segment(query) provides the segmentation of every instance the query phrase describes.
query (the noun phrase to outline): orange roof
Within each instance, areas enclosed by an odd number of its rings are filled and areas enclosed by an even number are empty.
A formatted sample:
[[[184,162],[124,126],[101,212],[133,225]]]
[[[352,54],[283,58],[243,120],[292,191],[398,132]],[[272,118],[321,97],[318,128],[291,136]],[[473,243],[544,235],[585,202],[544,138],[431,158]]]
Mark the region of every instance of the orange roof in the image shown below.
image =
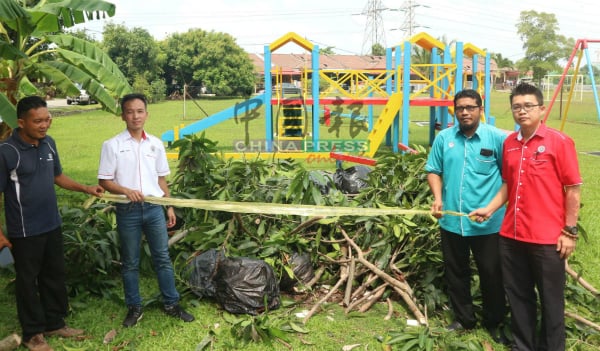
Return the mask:
[[[319,69],[358,70],[386,70],[385,60],[385,56],[361,55],[327,55],[321,54],[319,58]],[[272,68],[277,67],[286,72],[300,72],[304,69],[311,69],[311,53],[304,53],[302,54],[271,54],[271,58]],[[255,67],[256,71],[262,73],[264,70],[264,58],[262,54],[248,54]],[[467,73],[471,73],[472,65],[472,58],[463,58],[463,70]],[[481,56],[478,57],[479,73],[484,71],[485,58]],[[497,66],[494,60],[491,60],[490,71],[497,71]]]
[[[362,55],[358,56],[352,55],[327,55],[321,54],[319,57],[319,69],[360,70],[385,70],[385,56]],[[310,53],[296,54],[274,54],[271,54],[272,67],[278,67],[285,71],[301,71],[304,69],[311,69],[312,64]],[[254,64],[257,71],[264,72],[264,56],[260,54],[249,54],[249,57]]]

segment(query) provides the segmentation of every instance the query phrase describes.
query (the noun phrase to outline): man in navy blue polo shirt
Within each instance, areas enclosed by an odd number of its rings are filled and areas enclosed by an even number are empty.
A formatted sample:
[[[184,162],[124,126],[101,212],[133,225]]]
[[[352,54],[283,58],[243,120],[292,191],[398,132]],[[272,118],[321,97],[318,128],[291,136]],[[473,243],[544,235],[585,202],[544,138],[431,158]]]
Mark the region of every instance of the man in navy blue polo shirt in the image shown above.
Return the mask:
[[[480,223],[471,220],[465,216],[441,215],[442,210],[468,213],[491,200],[502,184],[501,173],[501,156],[506,133],[488,124],[480,123],[482,109],[482,97],[474,90],[468,89],[457,93],[454,99],[454,110],[458,124],[439,133],[434,141],[425,169],[428,173],[428,182],[434,197],[434,201],[431,207],[432,212],[439,220],[441,231],[441,243],[449,298],[455,315],[454,321],[448,326],[447,330],[473,329],[477,323],[474,310],[470,286],[471,279],[470,256],[472,251],[479,274],[483,308],[483,326],[488,330],[496,342],[508,343],[499,326],[507,314],[506,301],[502,283],[498,246],[498,233],[504,214],[504,210],[499,210],[487,221]]]
[[[23,344],[31,350],[52,350],[45,340],[44,336],[56,335],[64,337],[70,337],[82,334],[84,330],[74,329],[66,326],[64,319],[67,314],[68,304],[67,292],[65,284],[65,268],[61,222],[54,185],[70,190],[98,196],[105,190],[99,185],[89,186],[83,185],[73,180],[63,173],[55,142],[47,133],[51,123],[51,117],[45,101],[36,95],[20,99],[17,105],[18,128],[14,130],[9,138],[0,144],[0,192],[4,194],[4,204],[7,235],[11,242],[16,274],[16,291],[17,311],[23,334]]]

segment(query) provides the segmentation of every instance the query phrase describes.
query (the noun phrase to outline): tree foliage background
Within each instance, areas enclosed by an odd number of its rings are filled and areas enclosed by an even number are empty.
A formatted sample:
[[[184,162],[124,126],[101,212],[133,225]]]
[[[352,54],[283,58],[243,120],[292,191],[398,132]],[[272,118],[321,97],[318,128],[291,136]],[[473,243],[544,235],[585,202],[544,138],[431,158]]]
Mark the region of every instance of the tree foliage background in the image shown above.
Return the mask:
[[[134,90],[145,94],[152,101],[162,100],[165,94],[166,86],[163,67],[165,66],[166,56],[158,44],[146,29],[135,27],[129,30],[126,26],[110,23],[104,27],[103,34],[103,48],[112,59],[121,69]]]
[[[534,81],[540,83],[543,78],[549,71],[561,71],[560,61],[568,59],[576,41],[559,34],[559,24],[554,14],[531,10],[521,12],[519,20],[516,26],[518,34],[523,43],[523,48],[525,51],[525,57],[517,62],[517,65],[520,70],[526,72],[532,69]]]
[[[199,29],[192,29],[187,32],[173,34],[159,44],[166,56],[164,69],[166,78],[168,82],[176,81],[181,87],[185,84],[193,86],[203,86],[210,92],[220,95],[230,96],[235,95],[250,95],[253,91],[256,78],[253,65],[247,53],[236,43],[234,38],[228,34],[213,31],[209,32]]]

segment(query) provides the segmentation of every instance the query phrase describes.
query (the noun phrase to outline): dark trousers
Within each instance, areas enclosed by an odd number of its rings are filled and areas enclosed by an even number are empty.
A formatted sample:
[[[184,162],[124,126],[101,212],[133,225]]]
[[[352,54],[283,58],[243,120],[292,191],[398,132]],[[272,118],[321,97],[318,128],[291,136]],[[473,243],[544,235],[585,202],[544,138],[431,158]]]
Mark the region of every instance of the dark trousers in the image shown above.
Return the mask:
[[[556,250],[556,245],[545,245],[526,243],[502,237],[500,241],[500,252],[506,293],[509,301],[511,312],[512,333],[514,338],[512,351],[564,351],[566,334],[565,330],[564,311],[565,306],[564,291],[566,282],[565,263]],[[541,309],[541,323],[540,334],[536,344],[536,324],[537,320],[536,287],[539,294]]]
[[[507,313],[506,300],[502,282],[502,276],[499,255],[498,240],[499,236],[495,234],[466,237],[441,229],[441,239],[445,271],[445,277],[448,287],[448,294],[456,319],[466,328],[474,328],[477,322],[474,311],[471,290],[471,284],[472,274],[470,266],[470,256],[472,252],[478,270],[482,300],[483,326],[489,328],[495,327],[503,321]]]
[[[27,341],[33,336],[42,332],[61,328],[65,325],[64,318],[67,314],[68,300],[65,282],[65,268],[63,242],[61,227],[49,232],[36,236],[24,238],[11,238],[12,247],[12,254],[14,258],[16,275],[16,297],[18,317],[22,328],[23,340]]]

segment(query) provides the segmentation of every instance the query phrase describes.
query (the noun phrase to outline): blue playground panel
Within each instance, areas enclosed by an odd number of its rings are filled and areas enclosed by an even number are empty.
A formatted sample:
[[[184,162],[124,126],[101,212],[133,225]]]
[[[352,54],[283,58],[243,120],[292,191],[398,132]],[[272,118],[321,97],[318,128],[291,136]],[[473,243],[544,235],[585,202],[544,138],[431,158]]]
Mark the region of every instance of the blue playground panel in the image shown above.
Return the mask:
[[[183,138],[187,135],[195,134],[220,123],[226,120],[250,113],[251,111],[262,107],[265,102],[266,96],[265,94],[261,94],[216,113],[203,119],[193,123],[179,130],[179,139]],[[175,137],[174,130],[169,130],[162,134],[161,137],[162,141],[170,143],[176,140]]]

